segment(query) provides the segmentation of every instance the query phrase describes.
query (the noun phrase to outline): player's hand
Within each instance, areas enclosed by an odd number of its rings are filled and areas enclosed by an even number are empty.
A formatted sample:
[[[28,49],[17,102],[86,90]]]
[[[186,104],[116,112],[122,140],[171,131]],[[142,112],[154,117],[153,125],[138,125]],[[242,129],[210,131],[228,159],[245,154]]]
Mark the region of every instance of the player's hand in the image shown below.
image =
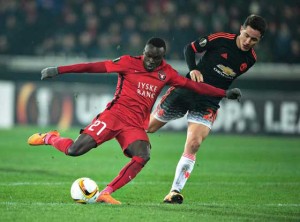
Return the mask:
[[[41,80],[45,79],[46,78],[52,78],[56,76],[57,74],[58,76],[58,71],[57,67],[47,67],[49,68],[44,68],[41,72]]]
[[[242,94],[240,89],[238,88],[232,88],[234,89],[230,89],[226,91],[226,98],[234,100],[236,99],[239,103],[241,100]]]
[[[196,82],[203,82],[203,76],[199,70],[192,70],[191,72],[190,70],[190,74],[191,80],[192,80]]]

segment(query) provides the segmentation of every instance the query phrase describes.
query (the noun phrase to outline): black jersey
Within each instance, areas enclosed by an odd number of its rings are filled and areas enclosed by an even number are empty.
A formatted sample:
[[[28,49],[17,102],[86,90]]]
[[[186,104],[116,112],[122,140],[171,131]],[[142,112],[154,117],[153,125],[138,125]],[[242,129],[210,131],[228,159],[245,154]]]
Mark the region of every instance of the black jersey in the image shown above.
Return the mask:
[[[246,72],[249,68],[253,66],[256,61],[256,55],[254,49],[247,51],[240,50],[237,46],[236,40],[237,36],[236,34],[225,33],[217,33],[202,37],[186,46],[185,50],[185,54],[190,53],[194,55],[190,58],[186,58],[189,70],[197,69],[202,73],[204,82],[225,90],[227,90],[234,80],[239,76]],[[205,105],[217,108],[219,107],[220,98],[198,95],[191,91],[178,88],[173,91],[184,97],[185,100],[190,100],[190,104],[198,105]],[[204,53],[197,65],[195,66],[195,53]],[[192,58],[194,61],[188,61]],[[190,78],[188,73],[186,77]]]

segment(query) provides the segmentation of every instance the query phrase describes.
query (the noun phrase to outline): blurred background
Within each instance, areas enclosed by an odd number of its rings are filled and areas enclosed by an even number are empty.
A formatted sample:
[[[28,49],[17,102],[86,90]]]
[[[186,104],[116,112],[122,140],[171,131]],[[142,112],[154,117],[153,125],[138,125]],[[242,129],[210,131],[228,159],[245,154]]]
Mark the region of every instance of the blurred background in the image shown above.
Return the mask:
[[[18,125],[37,125],[41,127],[52,125],[66,129],[72,126],[85,126],[98,113],[105,108],[106,103],[111,100],[115,89],[116,75],[72,75],[62,76],[54,80],[40,81],[40,70],[45,67],[82,62],[116,58],[123,54],[140,55],[147,40],[154,35],[164,38],[168,45],[167,59],[182,75],[188,71],[183,56],[183,47],[200,36],[220,31],[238,33],[241,25],[249,14],[255,13],[264,17],[268,24],[268,29],[263,39],[255,49],[258,59],[257,64],[247,73],[234,83],[234,87],[240,87],[243,91],[244,97],[243,102],[223,101],[220,112],[213,130],[222,133],[300,135],[300,129],[300,18],[300,5],[298,0],[273,1],[203,0],[179,0],[175,1],[163,0],[128,1],[110,0],[0,0],[0,120],[0,128],[8,128]],[[185,130],[185,118],[166,125],[165,130]]]
[[[140,54],[146,40],[152,36],[160,36],[166,39],[169,43],[167,59],[183,59],[182,49],[184,45],[202,35],[222,31],[238,33],[241,24],[249,14],[253,13],[261,15],[268,21],[269,30],[257,50],[258,57],[260,62],[299,63],[300,44],[299,1],[295,0],[279,1],[260,1],[252,0],[247,2],[235,0],[179,0],[175,1],[165,0],[151,0],[139,1],[129,0],[125,1],[115,0],[102,0],[98,1],[86,0],[0,0],[0,53],[7,55],[33,55],[46,56],[53,55],[60,56],[109,57],[114,57],[124,54]]]

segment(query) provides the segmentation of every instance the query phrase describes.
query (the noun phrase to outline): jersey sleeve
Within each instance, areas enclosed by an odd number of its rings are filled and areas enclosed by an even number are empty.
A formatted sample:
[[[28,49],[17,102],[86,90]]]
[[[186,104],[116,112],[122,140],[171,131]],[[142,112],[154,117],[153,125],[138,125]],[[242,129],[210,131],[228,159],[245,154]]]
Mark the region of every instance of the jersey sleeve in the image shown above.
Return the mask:
[[[59,74],[72,73],[107,73],[105,65],[106,61],[101,61],[103,62],[99,62],[81,63],[69,65],[61,66],[58,67],[58,72]]]
[[[114,60],[108,60],[97,62],[80,63],[76,64],[61,66],[58,67],[58,70],[59,74],[72,73],[104,73],[123,72],[127,70],[128,64],[130,64],[129,57],[127,56],[123,56]]]
[[[219,97],[225,97],[226,95],[226,91],[224,90],[202,82],[195,82],[191,80],[180,75],[176,70],[172,69],[170,69],[170,72],[171,76],[169,79],[168,84],[175,87],[186,88],[194,91],[198,93],[198,94],[210,96]]]
[[[130,65],[130,60],[129,56],[122,56],[118,58],[113,60],[107,61],[105,64],[107,72],[112,72],[123,73],[127,71],[128,71],[129,63]]]
[[[190,42],[190,46],[193,52],[196,53],[201,53],[205,51],[209,48],[207,35],[206,37],[202,37],[196,40],[191,43]]]
[[[197,69],[196,61],[196,57],[195,54],[197,53],[201,53],[209,49],[213,44],[210,43],[208,37],[209,36],[204,36],[186,45],[184,49],[184,54],[187,65],[190,71],[193,70]]]

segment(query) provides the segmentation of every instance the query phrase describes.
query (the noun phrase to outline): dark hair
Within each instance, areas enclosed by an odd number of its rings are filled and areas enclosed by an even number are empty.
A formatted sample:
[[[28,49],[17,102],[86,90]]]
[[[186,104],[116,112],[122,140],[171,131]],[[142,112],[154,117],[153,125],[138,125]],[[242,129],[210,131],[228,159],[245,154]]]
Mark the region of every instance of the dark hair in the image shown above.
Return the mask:
[[[163,47],[165,51],[166,49],[166,44],[164,40],[160,38],[156,37],[154,37],[150,38],[147,42],[147,45],[150,44],[154,46],[159,48],[162,47]]]
[[[252,14],[253,15],[248,16],[245,21],[243,25],[246,29],[247,26],[249,26],[254,29],[259,31],[261,33],[261,37],[263,37],[265,33],[267,26],[265,19],[260,16]]]

